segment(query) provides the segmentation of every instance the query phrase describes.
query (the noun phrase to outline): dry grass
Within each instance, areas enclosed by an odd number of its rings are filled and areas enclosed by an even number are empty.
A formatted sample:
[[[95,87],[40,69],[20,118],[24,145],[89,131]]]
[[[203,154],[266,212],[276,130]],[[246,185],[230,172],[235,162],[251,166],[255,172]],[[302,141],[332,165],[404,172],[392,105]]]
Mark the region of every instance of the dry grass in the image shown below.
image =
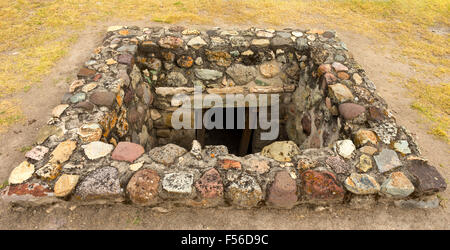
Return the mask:
[[[342,27],[378,40],[381,47],[393,40],[398,46],[394,54],[398,55],[398,59],[406,61],[416,68],[420,74],[418,78],[444,81],[448,76],[450,65],[450,55],[449,37],[447,33],[442,34],[434,33],[432,29],[448,28],[450,23],[450,2],[446,0],[403,0],[381,1],[347,0],[336,1],[254,0],[145,0],[15,0],[0,0],[0,74],[0,127],[5,128],[21,118],[20,101],[12,99],[15,92],[26,91],[45,76],[59,59],[65,55],[69,46],[77,39],[75,31],[81,30],[96,22],[106,21],[112,18],[123,20],[145,20],[168,23],[184,22],[195,24],[208,24],[219,25],[223,23],[262,26],[293,24],[299,27],[311,27],[319,25],[326,27]],[[448,81],[439,86],[432,88],[426,96],[419,94],[428,85],[416,84],[405,84],[417,99],[417,107],[430,119],[441,132],[434,133],[448,140]],[[436,105],[435,99],[443,100],[446,105]],[[440,118],[443,115],[447,122],[443,124]]]

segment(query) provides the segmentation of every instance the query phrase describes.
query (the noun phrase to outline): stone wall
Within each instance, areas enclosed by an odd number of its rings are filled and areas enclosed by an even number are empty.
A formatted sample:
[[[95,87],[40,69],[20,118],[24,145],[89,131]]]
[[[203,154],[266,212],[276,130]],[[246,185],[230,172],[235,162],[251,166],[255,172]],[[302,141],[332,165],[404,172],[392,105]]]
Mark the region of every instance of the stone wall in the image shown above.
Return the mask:
[[[109,28],[102,45],[93,52],[91,58],[79,72],[77,80],[70,84],[69,92],[63,96],[62,103],[53,110],[48,125],[40,130],[35,147],[25,155],[27,159],[12,171],[8,186],[1,191],[3,200],[21,204],[38,204],[68,201],[86,203],[124,202],[151,206],[170,204],[204,207],[219,206],[232,206],[248,208],[264,206],[288,208],[301,204],[373,204],[382,200],[399,204],[411,204],[446,189],[446,183],[436,169],[421,158],[418,147],[406,129],[397,125],[385,102],[375,93],[375,85],[367,78],[363,69],[355,62],[345,46],[332,31],[287,29],[280,31],[253,28],[241,31],[219,29],[203,31],[179,27],[159,28],[115,27]],[[195,86],[200,86],[204,93],[225,94],[229,93],[280,94],[280,122],[288,140],[276,141],[266,146],[259,152],[240,157],[230,154],[225,146],[202,146],[195,140],[195,130],[176,130],[170,127],[170,114],[181,105],[171,97],[178,93],[192,94]]]

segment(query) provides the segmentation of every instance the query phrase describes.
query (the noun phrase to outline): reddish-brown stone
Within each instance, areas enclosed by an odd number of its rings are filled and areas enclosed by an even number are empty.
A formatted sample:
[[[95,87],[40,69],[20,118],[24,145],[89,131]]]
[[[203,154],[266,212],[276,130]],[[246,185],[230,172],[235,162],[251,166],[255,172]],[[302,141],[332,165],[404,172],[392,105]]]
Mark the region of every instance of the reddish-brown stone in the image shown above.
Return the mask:
[[[364,112],[365,112],[365,108],[363,106],[353,103],[342,103],[344,104],[340,104],[338,108],[340,113],[344,119],[349,120],[356,118],[358,116]]]
[[[319,171],[307,170],[301,174],[302,185],[302,189],[306,199],[313,201],[336,200],[342,200],[344,196],[345,191],[339,184],[335,176],[331,172],[325,171]]]
[[[172,36],[168,36],[161,38],[158,43],[161,47],[169,49],[176,49],[182,47],[183,43],[183,40],[180,38]]]
[[[143,169],[136,172],[130,180],[127,185],[127,192],[129,196],[131,201],[136,204],[143,205],[152,205],[158,202],[158,189],[160,178],[156,171],[148,169]]]
[[[11,185],[6,189],[5,190],[5,194],[3,194],[9,196],[16,195],[21,196],[26,195],[30,195],[34,197],[42,197],[50,195],[52,191],[46,187],[40,184],[36,183],[22,183],[24,184],[15,185]]]
[[[223,185],[222,180],[220,175],[216,169],[212,168],[204,173],[202,177],[195,183],[195,186],[200,193],[202,197],[208,199],[219,198],[223,196]]]
[[[344,65],[338,62],[334,62],[332,65],[333,69],[337,72],[346,71],[348,71],[348,68]]]
[[[317,72],[319,76],[323,75],[323,74],[331,72],[331,65],[329,64],[323,64],[319,66]]]
[[[303,131],[308,137],[311,133],[311,120],[309,114],[304,114],[301,120],[302,127],[303,129]]]
[[[348,80],[350,77],[348,73],[344,72],[338,72],[337,74],[338,78],[339,78],[343,80]]]
[[[92,77],[97,73],[95,72],[97,71],[87,68],[84,67],[80,69],[77,75],[80,78],[88,78]]]
[[[134,64],[134,57],[132,55],[128,54],[120,54],[117,59],[118,63],[125,64],[131,66]]]
[[[220,164],[222,168],[227,170],[230,169],[241,169],[241,163],[238,161],[233,160],[229,159],[224,159],[220,161]]]
[[[326,85],[331,84],[335,82],[336,82],[337,79],[335,75],[331,73],[325,73],[323,77],[324,81],[325,81]],[[323,88],[326,88],[326,86],[323,86]]]
[[[115,160],[132,162],[143,154],[145,150],[144,149],[141,145],[129,142],[119,142],[117,146],[114,150],[112,154],[112,159]]]
[[[275,176],[274,180],[272,184],[268,190],[268,195],[267,202],[272,206],[283,208],[292,208],[296,203],[298,199],[297,194],[297,187],[296,182],[290,175],[287,171],[279,171]]]
[[[331,99],[328,97],[326,97],[325,100],[326,107],[330,110],[331,110],[332,106]]]
[[[102,74],[96,74],[94,78],[93,77],[93,81],[97,81],[102,78]]]

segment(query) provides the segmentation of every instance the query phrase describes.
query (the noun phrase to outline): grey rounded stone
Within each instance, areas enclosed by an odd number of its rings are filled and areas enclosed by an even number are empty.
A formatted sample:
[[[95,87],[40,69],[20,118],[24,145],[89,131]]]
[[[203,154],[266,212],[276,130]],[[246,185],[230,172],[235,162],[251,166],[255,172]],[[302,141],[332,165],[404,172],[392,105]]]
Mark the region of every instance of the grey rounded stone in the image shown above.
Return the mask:
[[[188,82],[188,81],[182,73],[178,72],[170,72],[167,78],[167,85],[170,86],[183,86],[187,84]]]
[[[203,80],[215,80],[223,76],[223,73],[219,71],[210,69],[195,69],[195,76]]]
[[[257,70],[255,67],[251,66],[246,66],[242,64],[234,64],[226,70],[226,73],[234,80],[237,85],[243,85],[248,83],[251,81],[255,80],[257,75]]]

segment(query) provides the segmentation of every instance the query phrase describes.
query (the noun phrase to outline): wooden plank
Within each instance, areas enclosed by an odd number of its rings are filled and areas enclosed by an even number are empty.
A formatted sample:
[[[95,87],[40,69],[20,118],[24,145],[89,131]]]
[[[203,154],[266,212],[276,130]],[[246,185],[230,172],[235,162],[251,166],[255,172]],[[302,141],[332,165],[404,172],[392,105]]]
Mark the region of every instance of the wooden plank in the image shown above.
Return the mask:
[[[255,117],[249,115],[250,110],[247,108],[246,107],[245,114],[245,128],[243,131],[240,143],[239,150],[239,155],[242,156],[246,154],[247,154],[250,141],[251,135],[253,131],[254,130],[250,129],[250,124],[252,124],[255,122],[256,116],[253,116]],[[249,121],[249,117],[253,117],[252,121]]]

